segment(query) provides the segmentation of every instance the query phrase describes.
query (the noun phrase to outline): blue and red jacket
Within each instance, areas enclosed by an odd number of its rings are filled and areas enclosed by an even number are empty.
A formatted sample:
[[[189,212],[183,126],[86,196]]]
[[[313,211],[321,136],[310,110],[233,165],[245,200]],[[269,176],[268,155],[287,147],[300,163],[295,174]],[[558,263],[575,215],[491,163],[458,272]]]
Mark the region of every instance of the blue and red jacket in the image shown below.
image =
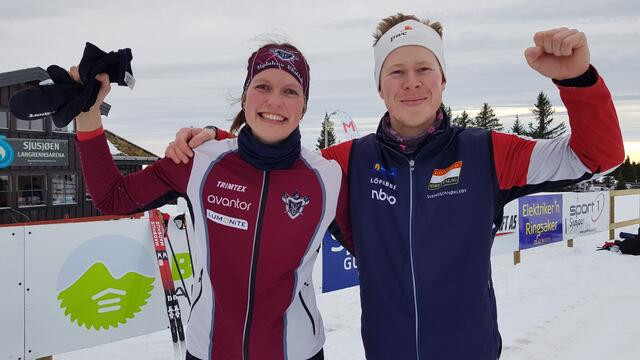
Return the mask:
[[[113,163],[103,131],[99,130],[93,133],[78,133],[78,142],[84,174],[93,202],[100,211],[110,214],[128,214],[161,205],[178,195],[188,198],[194,221],[194,275],[193,302],[186,335],[188,359],[244,360],[253,359],[309,359],[322,349],[325,338],[322,320],[316,305],[312,275],[313,266],[326,229],[335,217],[342,176],[339,165],[303,148],[290,166],[280,169],[260,170],[243,159],[237,139],[208,143],[195,150],[195,156],[189,164],[176,164],[166,157],[139,172],[123,177]]]
[[[340,163],[349,183],[351,226],[342,226],[345,245],[358,259],[362,313],[362,336],[367,359],[440,360],[496,360],[501,352],[501,340],[497,323],[496,302],[491,276],[490,252],[496,231],[501,226],[503,206],[511,200],[534,192],[580,181],[612,170],[625,159],[622,138],[611,94],[592,67],[588,73],[593,79],[588,86],[571,86],[571,81],[559,82],[560,94],[569,114],[571,135],[548,140],[536,140],[493,131],[452,127],[448,120],[412,154],[403,154],[385,141],[380,126],[377,133],[325,149],[323,155]]]

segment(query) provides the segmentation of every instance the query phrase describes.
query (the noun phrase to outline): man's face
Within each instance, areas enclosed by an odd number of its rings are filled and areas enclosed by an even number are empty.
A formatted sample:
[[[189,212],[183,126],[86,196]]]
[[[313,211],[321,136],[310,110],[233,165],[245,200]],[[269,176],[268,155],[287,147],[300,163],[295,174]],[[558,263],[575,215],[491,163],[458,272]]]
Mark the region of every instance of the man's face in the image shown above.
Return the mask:
[[[379,95],[384,101],[390,116],[392,128],[401,135],[407,137],[422,134],[433,125],[438,110],[442,101],[442,92],[446,86],[438,60],[432,52],[424,47],[411,45],[400,47],[391,52],[385,60],[381,70]]]

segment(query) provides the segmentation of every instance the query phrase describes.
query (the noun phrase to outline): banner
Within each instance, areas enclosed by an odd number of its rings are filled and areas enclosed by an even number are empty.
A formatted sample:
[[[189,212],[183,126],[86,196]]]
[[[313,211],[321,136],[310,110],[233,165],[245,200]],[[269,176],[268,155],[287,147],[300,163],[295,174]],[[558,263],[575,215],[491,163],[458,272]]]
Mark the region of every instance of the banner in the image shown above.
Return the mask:
[[[26,283],[24,320],[25,324],[25,351],[27,360],[66,352],[150,333],[166,329],[168,321],[148,220],[144,218],[78,223],[25,226],[25,275]]]
[[[324,237],[322,247],[322,292],[325,293],[358,285],[358,276],[357,263],[356,258],[349,254],[347,250],[327,231]]]
[[[355,139],[361,137],[357,129],[354,121],[348,114],[341,110],[336,110],[329,115],[329,117],[336,116],[340,121],[345,134],[347,140]]]
[[[608,192],[583,192],[579,193],[567,193],[563,194],[564,212],[563,216],[564,222],[564,234],[567,239],[609,230],[609,219],[610,197]]]
[[[520,221],[519,232],[519,248],[521,250],[555,242],[562,241],[563,234],[562,225],[562,193],[555,195],[541,195],[524,197],[519,199],[518,217]]]
[[[0,318],[2,322],[0,329],[0,359],[19,359],[24,357],[24,303],[25,289],[24,266],[24,227],[0,227],[0,245],[1,249],[0,272],[3,276],[3,282],[0,306]]]
[[[148,218],[27,226],[0,227],[0,244],[4,260],[0,262],[0,271],[6,275],[0,312],[3,325],[0,329],[0,359],[36,359],[44,356],[72,351],[167,329],[168,322],[148,220]],[[184,292],[190,292],[193,280],[192,264],[184,226],[188,226],[190,235],[193,231],[188,213],[186,218],[170,219],[168,226],[172,246],[168,245],[174,281],[183,318],[188,318],[190,309]]]
[[[39,139],[30,139],[8,138],[2,136],[0,139],[0,168],[12,166],[68,166],[68,140]]]

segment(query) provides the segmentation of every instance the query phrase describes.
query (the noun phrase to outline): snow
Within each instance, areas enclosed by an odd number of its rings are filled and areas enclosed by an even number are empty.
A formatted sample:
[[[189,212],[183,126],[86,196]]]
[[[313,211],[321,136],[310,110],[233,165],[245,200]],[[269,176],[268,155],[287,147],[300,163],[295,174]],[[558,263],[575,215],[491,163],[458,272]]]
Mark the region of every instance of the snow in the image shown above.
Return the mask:
[[[523,251],[521,264],[514,266],[511,253],[492,257],[494,282],[498,304],[498,317],[504,345],[502,359],[578,359],[585,360],[606,358],[620,360],[637,359],[640,352],[640,313],[638,305],[640,301],[640,257],[594,250],[607,239],[607,232],[576,239],[573,248],[568,248],[565,241]],[[318,295],[318,303],[324,319],[327,337],[325,355],[327,359],[365,359],[360,337],[360,309],[358,287]],[[150,360],[175,359],[169,332],[164,331],[149,335],[55,356],[55,360],[73,360],[88,359],[103,360],[134,359]],[[634,227],[621,230],[633,232]]]

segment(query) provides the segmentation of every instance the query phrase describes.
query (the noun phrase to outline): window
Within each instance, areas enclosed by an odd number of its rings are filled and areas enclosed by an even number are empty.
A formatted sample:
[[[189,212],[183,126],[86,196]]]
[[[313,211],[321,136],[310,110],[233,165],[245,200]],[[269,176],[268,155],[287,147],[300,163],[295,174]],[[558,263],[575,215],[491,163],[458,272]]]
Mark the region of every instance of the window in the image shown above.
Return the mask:
[[[9,176],[5,175],[0,175],[0,208],[4,208],[9,207]]]
[[[8,129],[9,127],[9,112],[4,108],[0,107],[0,129]]]
[[[37,119],[33,120],[23,120],[16,118],[16,129],[19,130],[42,131],[44,131],[44,118]],[[49,118],[51,117],[46,117]]]
[[[45,186],[46,182],[45,175],[17,175],[17,184],[18,206],[26,206],[45,205]]]
[[[55,205],[74,204],[77,202],[76,175],[74,174],[62,174],[58,175],[54,175],[52,179],[51,184],[52,204]]]
[[[53,120],[49,116],[51,123],[51,128],[52,128],[54,132],[73,133],[75,133],[75,121],[70,122],[68,125],[62,128],[58,128],[53,122]]]

